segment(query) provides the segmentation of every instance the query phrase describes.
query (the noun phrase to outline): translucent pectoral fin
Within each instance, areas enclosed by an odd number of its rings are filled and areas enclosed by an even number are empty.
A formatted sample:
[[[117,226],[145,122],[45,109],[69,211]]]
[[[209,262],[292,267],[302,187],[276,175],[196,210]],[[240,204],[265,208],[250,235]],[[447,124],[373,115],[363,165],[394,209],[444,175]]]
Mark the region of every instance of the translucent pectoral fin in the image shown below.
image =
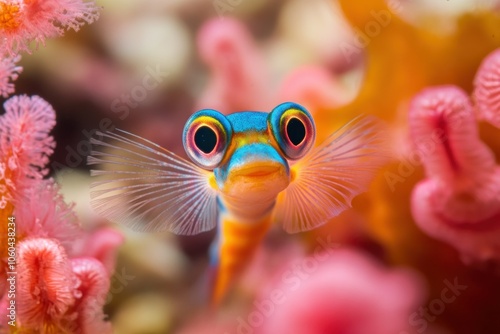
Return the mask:
[[[350,122],[328,137],[324,143],[314,149],[303,159],[292,166],[292,181],[288,188],[279,195],[275,211],[275,220],[283,223],[284,228],[287,232],[292,233],[309,230],[321,225],[350,207],[352,199],[357,195],[366,191],[377,170],[390,159],[387,147],[387,141],[386,132],[382,123],[372,116],[360,116]]]
[[[122,130],[115,130],[115,132],[97,133],[98,139],[92,139],[93,149],[88,160],[88,165],[98,165],[98,169],[90,171],[95,180],[91,186],[91,205],[96,212],[111,220],[128,226],[137,231],[161,231],[168,230],[179,235],[191,235],[212,229],[216,224],[217,214],[216,191],[210,184],[211,172],[206,171],[151,142],[145,139]]]

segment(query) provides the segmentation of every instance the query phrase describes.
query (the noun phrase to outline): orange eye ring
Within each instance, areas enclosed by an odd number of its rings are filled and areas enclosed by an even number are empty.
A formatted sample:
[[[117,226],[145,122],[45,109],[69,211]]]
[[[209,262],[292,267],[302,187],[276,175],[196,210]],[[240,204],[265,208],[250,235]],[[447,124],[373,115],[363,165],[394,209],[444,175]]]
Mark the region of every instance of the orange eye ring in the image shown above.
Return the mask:
[[[230,124],[224,115],[217,111],[210,109],[204,109],[197,112],[190,117],[186,123],[183,133],[183,144],[187,154],[193,162],[204,169],[211,170],[217,167],[223,159],[232,135],[232,129]]]
[[[280,148],[283,153],[288,159],[295,160],[299,159],[309,152],[314,143],[315,135],[315,126],[312,117],[305,108],[295,103],[290,102],[286,102],[275,107],[268,116],[268,126]]]

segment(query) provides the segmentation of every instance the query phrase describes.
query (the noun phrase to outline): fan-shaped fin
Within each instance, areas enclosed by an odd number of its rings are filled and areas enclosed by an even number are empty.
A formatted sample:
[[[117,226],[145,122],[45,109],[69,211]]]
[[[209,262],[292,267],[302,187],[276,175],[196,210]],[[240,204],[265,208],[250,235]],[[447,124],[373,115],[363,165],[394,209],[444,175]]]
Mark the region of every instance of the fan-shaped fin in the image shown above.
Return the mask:
[[[88,165],[99,165],[99,169],[91,170],[91,175],[97,177],[91,186],[91,204],[94,210],[108,219],[128,226],[137,231],[158,231],[169,230],[176,234],[191,235],[212,229],[216,226],[217,212],[217,191],[211,185],[210,179],[214,174],[206,171],[151,142],[145,139],[122,130],[115,130],[115,132],[97,133],[98,139],[92,139],[93,149],[88,160]]]
[[[309,230],[325,223],[329,219],[351,207],[351,202],[354,197],[362,192],[367,190],[368,186],[378,169],[389,160],[386,132],[381,122],[374,117],[359,116],[328,137],[324,143],[314,149],[305,157],[291,167],[292,181],[288,188],[279,195],[274,214],[277,221],[282,222],[285,230],[290,233]]]

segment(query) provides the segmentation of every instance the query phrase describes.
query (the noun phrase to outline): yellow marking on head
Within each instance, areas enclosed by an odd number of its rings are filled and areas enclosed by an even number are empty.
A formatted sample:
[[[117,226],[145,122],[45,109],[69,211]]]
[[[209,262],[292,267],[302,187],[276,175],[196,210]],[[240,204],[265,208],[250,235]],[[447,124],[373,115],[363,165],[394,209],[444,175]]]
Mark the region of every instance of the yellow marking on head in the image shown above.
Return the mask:
[[[260,132],[253,131],[249,132],[243,133],[238,133],[234,134],[233,139],[234,142],[237,147],[239,147],[253,143],[261,143],[270,144],[270,137],[267,132]]]
[[[218,190],[218,187],[215,176],[213,173],[210,173],[209,177],[208,178],[209,185],[212,189],[217,190]]]
[[[294,168],[290,168],[290,183],[294,182],[295,178],[296,180],[297,174],[296,169]]]

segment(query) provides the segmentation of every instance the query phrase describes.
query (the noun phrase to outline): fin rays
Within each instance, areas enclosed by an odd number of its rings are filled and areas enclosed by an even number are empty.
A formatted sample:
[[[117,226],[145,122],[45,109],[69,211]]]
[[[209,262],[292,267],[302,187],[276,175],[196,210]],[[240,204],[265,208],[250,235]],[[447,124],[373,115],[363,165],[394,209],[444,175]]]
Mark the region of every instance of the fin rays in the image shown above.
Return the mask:
[[[215,228],[217,216],[216,191],[209,184],[210,173],[145,139],[122,130],[116,130],[116,132],[98,133],[99,139],[92,139],[93,149],[88,160],[88,165],[99,165],[99,169],[92,170],[91,174],[95,179],[91,186],[91,204],[95,211],[113,221],[122,223],[138,231],[158,231],[169,230],[175,234],[190,235],[199,233]]]
[[[354,119],[342,127],[325,140],[326,141],[314,149],[303,159],[291,167],[295,175],[294,180],[284,192],[280,194],[275,211],[275,219],[282,222],[285,230],[290,233],[309,230],[321,225],[351,206],[351,202],[354,197],[367,189],[370,182],[378,169],[390,159],[387,150],[387,139],[384,134],[384,129],[380,121],[373,117],[367,116],[361,116]]]

